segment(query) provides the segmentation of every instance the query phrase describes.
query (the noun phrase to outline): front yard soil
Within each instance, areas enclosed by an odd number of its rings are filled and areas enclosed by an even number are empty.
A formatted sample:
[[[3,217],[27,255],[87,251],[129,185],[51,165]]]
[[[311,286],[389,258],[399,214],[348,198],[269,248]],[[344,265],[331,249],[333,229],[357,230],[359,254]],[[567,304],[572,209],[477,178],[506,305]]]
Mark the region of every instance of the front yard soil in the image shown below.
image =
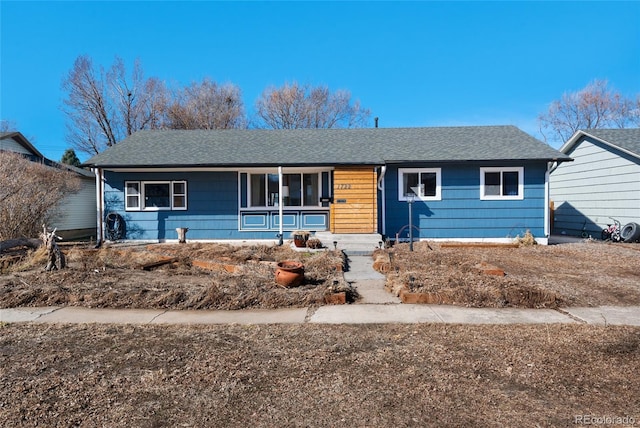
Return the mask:
[[[174,309],[223,309],[305,307],[342,302],[341,293],[345,293],[345,302],[357,302],[357,290],[345,282],[342,271],[346,263],[344,254],[339,251],[299,252],[287,246],[208,244],[161,244],[93,249],[87,246],[64,247],[69,268],[54,272],[43,272],[45,261],[42,253],[13,252],[0,254],[0,270],[0,307],[68,305],[91,307]],[[525,307],[529,308],[579,306],[624,305],[640,305],[640,244],[618,244],[589,241],[573,244],[478,247],[426,241],[415,243],[413,253],[406,243],[375,251],[373,266],[387,276],[387,287],[397,294],[402,289],[423,296],[422,302],[450,304],[473,307]],[[283,288],[275,284],[276,263],[284,260],[301,261],[305,267],[305,282],[301,287]]]
[[[412,293],[421,293],[425,301],[474,307],[525,307],[529,308],[608,305],[631,306],[640,304],[640,244],[617,244],[594,241],[585,241],[580,243],[543,246],[539,245],[509,246],[472,246],[440,244],[435,242],[424,242],[414,243],[414,251],[409,251],[409,244],[401,244],[388,249],[377,250],[374,256],[374,268],[387,275],[387,288],[398,295],[403,289]]]
[[[68,267],[60,271],[44,272],[41,252],[25,254],[21,262],[12,265],[8,272],[0,275],[0,307],[37,306],[79,306],[105,308],[225,309],[304,307],[321,305],[330,300],[332,294],[344,292],[350,302],[357,298],[357,293],[343,279],[344,254],[337,251],[299,252],[287,247],[257,245],[241,246],[196,243],[179,245],[156,245],[95,249],[79,246],[65,249]],[[300,287],[284,288],[275,283],[275,263],[283,260],[294,260],[302,262],[305,268],[305,280]],[[171,262],[158,265],[159,261]]]
[[[208,426],[403,427],[519,426],[558,427],[576,426],[576,417],[607,418],[610,426],[629,426],[640,423],[640,384],[636,378],[640,363],[640,328],[575,325],[520,326],[410,325],[296,325],[152,326],[0,324],[0,424],[13,427],[65,426],[204,427]]]

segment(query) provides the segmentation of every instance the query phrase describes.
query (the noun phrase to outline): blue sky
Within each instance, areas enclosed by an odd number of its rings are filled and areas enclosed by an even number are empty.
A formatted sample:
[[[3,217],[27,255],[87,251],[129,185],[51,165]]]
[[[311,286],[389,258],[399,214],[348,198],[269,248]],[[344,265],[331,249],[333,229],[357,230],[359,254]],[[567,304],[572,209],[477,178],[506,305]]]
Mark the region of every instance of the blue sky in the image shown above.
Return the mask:
[[[208,77],[220,83],[232,82],[241,88],[248,113],[264,88],[293,81],[328,85],[331,90],[347,89],[380,119],[380,127],[397,127],[513,124],[540,139],[536,117],[565,92],[578,91],[594,79],[607,79],[612,87],[630,97],[640,93],[640,2],[366,2],[215,2],[125,1],[45,2],[0,0],[0,118],[17,122],[20,131],[46,156],[58,160],[68,145],[65,140],[65,118],[60,109],[65,95],[59,86],[79,55],[88,54],[96,64],[110,67],[116,55],[122,57],[130,71],[135,58],[140,58],[146,75],[182,85]]]

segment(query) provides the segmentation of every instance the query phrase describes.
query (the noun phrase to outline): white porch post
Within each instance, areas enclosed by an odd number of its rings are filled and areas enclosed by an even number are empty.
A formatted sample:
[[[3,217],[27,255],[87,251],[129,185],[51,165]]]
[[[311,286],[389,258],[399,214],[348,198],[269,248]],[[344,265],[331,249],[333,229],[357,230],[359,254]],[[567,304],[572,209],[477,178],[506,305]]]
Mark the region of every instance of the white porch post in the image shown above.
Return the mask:
[[[380,174],[378,178],[377,186],[381,193],[381,215],[382,217],[381,221],[382,235],[386,235],[386,208],[385,187],[385,183],[386,165],[382,165],[380,169]]]
[[[104,198],[103,194],[104,178],[104,171],[100,168],[95,168],[93,169],[96,179],[96,205],[97,215],[96,219],[97,223],[97,242],[99,243],[103,242],[104,238]]]
[[[283,238],[283,204],[284,200],[283,195],[283,170],[282,166],[278,166],[278,197],[279,219],[279,233],[282,240]]]

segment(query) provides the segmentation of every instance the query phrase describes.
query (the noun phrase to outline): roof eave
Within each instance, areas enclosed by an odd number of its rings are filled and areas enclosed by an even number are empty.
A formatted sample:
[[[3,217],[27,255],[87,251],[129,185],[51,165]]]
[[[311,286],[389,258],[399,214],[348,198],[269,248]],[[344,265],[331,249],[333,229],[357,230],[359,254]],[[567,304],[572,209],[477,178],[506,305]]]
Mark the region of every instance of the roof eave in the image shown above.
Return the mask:
[[[620,146],[612,143],[600,137],[598,137],[585,131],[579,130],[558,150],[565,154],[574,147],[577,142],[583,137],[588,137],[596,140],[606,145],[631,156],[640,159],[640,154],[634,152]]]
[[[30,143],[26,137],[20,132],[12,132],[3,136],[3,139],[11,138],[18,142],[18,144],[22,145],[25,149],[29,150],[35,155],[39,157],[44,159],[46,157],[42,153],[37,150],[34,145]]]
[[[556,157],[534,158],[498,158],[476,159],[442,159],[400,160],[385,160],[385,164],[396,164],[419,163],[434,163],[445,164],[466,163],[499,162],[564,162],[573,161],[573,159],[567,156],[562,158]]]
[[[311,167],[334,166],[338,165],[342,166],[365,165],[376,166],[385,164],[382,162],[334,162],[312,163],[270,163],[219,163],[213,164],[209,163],[203,164],[118,164],[101,164],[97,163],[87,164],[83,164],[80,166],[101,169],[130,168],[144,169],[169,168],[241,168],[254,167],[259,168],[280,167]]]

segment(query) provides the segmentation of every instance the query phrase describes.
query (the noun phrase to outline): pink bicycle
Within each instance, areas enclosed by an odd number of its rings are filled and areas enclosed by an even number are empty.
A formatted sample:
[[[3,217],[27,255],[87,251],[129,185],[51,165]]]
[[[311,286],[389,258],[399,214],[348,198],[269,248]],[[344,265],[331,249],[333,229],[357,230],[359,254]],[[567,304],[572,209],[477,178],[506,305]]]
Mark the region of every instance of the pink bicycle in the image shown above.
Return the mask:
[[[601,238],[605,241],[610,240],[613,242],[621,242],[621,223],[617,220],[609,216],[614,222],[614,224],[607,224],[607,228],[602,229]]]

